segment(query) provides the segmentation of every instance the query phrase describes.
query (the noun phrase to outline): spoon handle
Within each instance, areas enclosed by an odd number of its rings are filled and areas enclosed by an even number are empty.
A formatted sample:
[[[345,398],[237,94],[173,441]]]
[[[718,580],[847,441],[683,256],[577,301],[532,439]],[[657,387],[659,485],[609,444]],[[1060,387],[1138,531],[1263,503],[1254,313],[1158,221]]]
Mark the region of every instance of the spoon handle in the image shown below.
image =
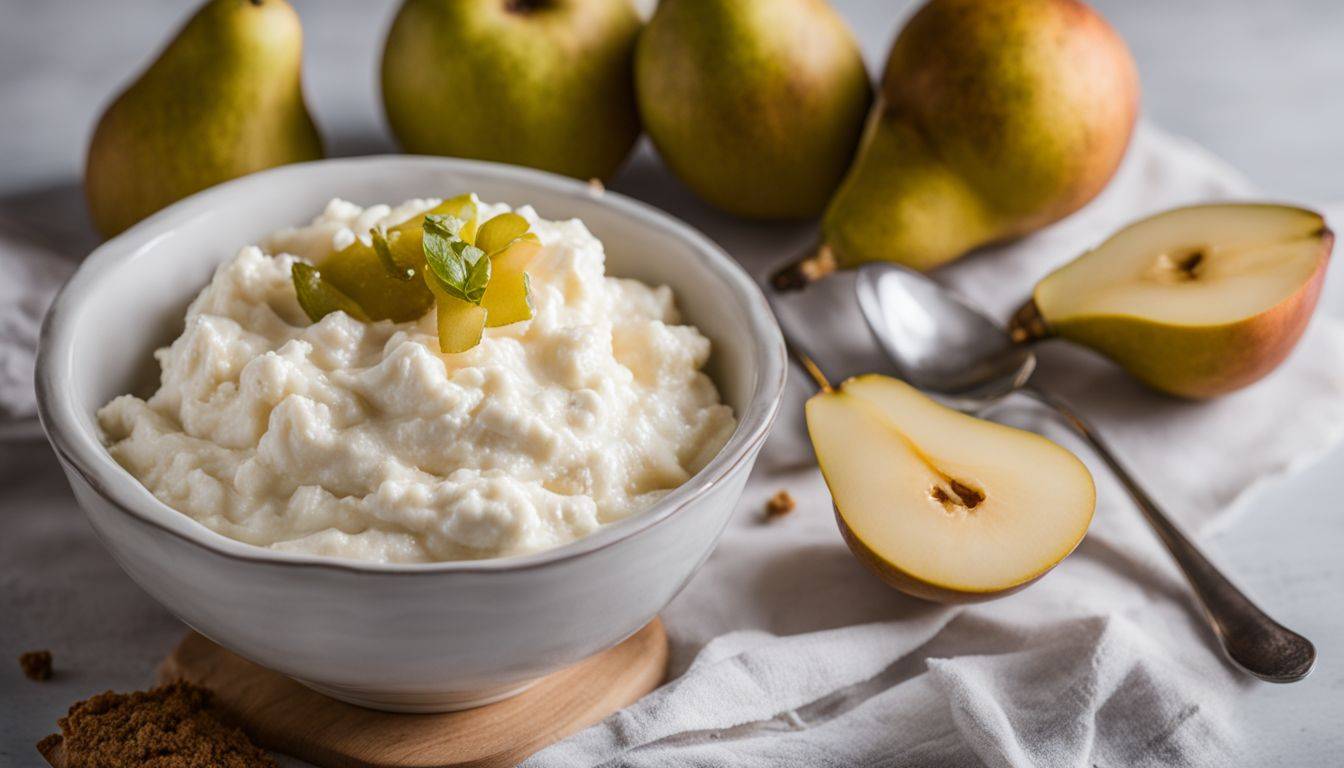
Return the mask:
[[[1124,486],[1186,576],[1225,652],[1232,661],[1257,677],[1270,682],[1286,683],[1301,680],[1312,670],[1316,659],[1316,650],[1309,640],[1281,625],[1266,614],[1224,576],[1177,527],[1128,472],[1096,430],[1085,421],[1061,398],[1035,387],[1025,387],[1022,391],[1058,412],[1087,440]]]

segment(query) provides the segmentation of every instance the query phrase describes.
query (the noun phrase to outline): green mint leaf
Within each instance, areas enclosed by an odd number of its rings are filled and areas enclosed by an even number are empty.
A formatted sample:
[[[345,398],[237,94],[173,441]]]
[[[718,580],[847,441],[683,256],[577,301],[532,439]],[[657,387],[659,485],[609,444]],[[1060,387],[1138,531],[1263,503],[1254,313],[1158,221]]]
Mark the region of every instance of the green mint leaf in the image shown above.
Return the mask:
[[[447,294],[479,306],[490,276],[490,261],[482,250],[456,236],[464,222],[454,217],[429,216],[425,219],[423,242],[423,249],[430,272]]]
[[[399,264],[392,253],[391,248],[386,236],[386,230],[380,226],[370,232],[373,247],[382,265],[389,276],[400,281],[410,281],[415,275],[415,268]]]
[[[426,219],[423,231],[422,245],[430,270],[447,289],[465,283],[466,273],[465,267],[457,257],[452,248],[454,241],[460,241],[455,234],[445,229],[436,221],[431,221],[440,218],[431,216]]]
[[[463,243],[462,252],[470,251],[474,252],[473,261],[470,266],[465,287],[466,300],[478,305],[480,304],[489,281],[491,274],[492,262],[483,250],[474,246]]]

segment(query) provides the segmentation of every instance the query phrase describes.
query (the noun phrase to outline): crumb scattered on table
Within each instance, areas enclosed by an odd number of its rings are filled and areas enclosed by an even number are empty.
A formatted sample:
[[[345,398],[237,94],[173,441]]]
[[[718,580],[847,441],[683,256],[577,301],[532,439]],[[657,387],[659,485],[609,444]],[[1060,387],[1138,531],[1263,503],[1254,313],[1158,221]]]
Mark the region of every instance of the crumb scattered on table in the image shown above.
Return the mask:
[[[37,748],[50,762],[55,758],[70,768],[128,768],[146,766],[157,768],[276,768],[276,763],[220,710],[210,690],[180,680],[151,690],[122,694],[109,691],[73,705],[66,716],[57,721],[61,731],[38,741]]]
[[[52,654],[47,650],[24,652],[19,658],[19,663],[25,676],[31,680],[38,681],[48,680],[52,675]]]
[[[767,518],[774,518],[787,514],[795,509],[796,503],[790,493],[786,490],[781,489],[767,501],[765,512]]]

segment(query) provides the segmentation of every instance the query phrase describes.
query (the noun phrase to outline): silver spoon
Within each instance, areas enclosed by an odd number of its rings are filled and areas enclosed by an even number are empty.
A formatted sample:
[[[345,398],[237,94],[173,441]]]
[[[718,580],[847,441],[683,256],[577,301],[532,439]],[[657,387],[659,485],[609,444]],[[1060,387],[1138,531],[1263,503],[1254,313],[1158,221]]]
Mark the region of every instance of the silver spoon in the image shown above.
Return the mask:
[[[1311,672],[1317,655],[1311,642],[1270,618],[1228,580],[1178,528],[1130,475],[1095,429],[1061,399],[1027,383],[1036,365],[1033,352],[1012,342],[1008,334],[989,319],[923,275],[892,264],[869,264],[859,269],[854,286],[860,310],[878,342],[906,381],[923,390],[940,395],[964,411],[979,411],[1013,392],[1022,392],[1058,412],[1087,440],[1124,486],[1186,576],[1226,654],[1235,663],[1262,680],[1283,683],[1299,681]]]

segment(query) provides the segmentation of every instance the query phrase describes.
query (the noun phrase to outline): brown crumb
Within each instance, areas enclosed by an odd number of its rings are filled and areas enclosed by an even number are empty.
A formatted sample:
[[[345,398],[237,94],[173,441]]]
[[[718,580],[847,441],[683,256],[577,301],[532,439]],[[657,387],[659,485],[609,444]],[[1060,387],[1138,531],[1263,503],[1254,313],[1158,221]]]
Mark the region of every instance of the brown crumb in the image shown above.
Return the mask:
[[[52,654],[47,650],[25,652],[19,658],[19,663],[25,676],[31,680],[42,681],[50,679],[52,675]]]
[[[605,192],[605,185],[601,179],[595,177],[588,180],[587,184],[591,192],[596,195],[600,195]]]
[[[767,501],[765,511],[766,519],[772,519],[787,514],[795,509],[796,505],[795,501],[788,491],[781,489]]]
[[[45,737],[36,747],[50,762],[74,768],[206,768],[276,768],[276,763],[239,728],[229,722],[216,703],[212,691],[180,680],[148,691],[120,694],[109,691],[73,705],[66,716],[57,721],[62,733]]]

